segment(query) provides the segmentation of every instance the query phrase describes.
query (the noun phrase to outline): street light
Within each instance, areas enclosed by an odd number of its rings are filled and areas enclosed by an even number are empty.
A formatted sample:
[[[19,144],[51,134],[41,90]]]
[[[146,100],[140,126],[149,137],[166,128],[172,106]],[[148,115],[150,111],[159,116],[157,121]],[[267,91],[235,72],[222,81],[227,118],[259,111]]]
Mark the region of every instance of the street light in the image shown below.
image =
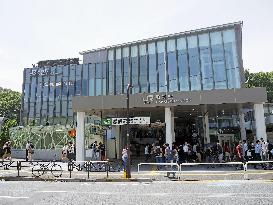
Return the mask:
[[[127,104],[127,132],[126,136],[127,146],[127,150],[128,160],[126,166],[127,164],[126,169],[126,178],[131,178],[131,172],[130,168],[131,164],[130,153],[130,144],[129,127],[129,94],[130,88],[134,87],[130,84],[128,84],[127,87],[127,98],[126,96]]]

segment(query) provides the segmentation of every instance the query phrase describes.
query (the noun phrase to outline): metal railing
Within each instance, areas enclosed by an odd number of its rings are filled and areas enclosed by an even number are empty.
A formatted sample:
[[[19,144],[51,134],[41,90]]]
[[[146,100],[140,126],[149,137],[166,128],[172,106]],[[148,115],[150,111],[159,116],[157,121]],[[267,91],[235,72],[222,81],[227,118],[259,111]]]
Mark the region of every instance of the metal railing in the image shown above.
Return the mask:
[[[22,176],[21,172],[26,172],[30,173],[34,177],[41,177],[47,173],[51,173],[53,177],[57,178],[62,176],[64,172],[68,174],[71,179],[73,171],[83,171],[87,172],[87,177],[89,180],[91,172],[105,172],[108,179],[109,175],[109,172],[117,172],[121,171],[121,164],[110,161],[78,161],[60,162],[54,161],[56,160],[50,161],[25,161],[0,161],[0,171],[2,167],[4,170],[17,171],[17,178]]]
[[[156,165],[158,168],[158,170],[152,172],[155,172],[179,172],[180,170],[180,168],[178,163],[139,163],[138,166],[138,173],[143,172],[151,172],[149,171],[140,171],[140,167],[144,165]],[[172,170],[166,170],[167,166],[172,166],[170,167]],[[174,166],[177,167],[177,170],[173,170],[173,165]],[[164,166],[165,170],[159,170],[163,168]]]

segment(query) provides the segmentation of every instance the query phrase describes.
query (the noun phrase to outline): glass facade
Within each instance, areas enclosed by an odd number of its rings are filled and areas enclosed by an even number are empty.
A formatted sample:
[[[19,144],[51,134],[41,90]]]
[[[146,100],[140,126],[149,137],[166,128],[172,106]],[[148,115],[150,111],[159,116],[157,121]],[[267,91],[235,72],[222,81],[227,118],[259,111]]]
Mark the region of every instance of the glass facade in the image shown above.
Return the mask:
[[[236,45],[241,45],[240,32],[241,27],[235,24],[227,27],[216,27],[212,29],[189,32],[117,46],[111,47],[105,50],[106,56],[97,54],[98,58],[88,62],[84,59],[84,64],[38,68],[39,67],[29,68],[24,70],[24,84],[23,86],[24,100],[22,117],[25,124],[71,124],[75,123],[75,115],[72,110],[72,96],[90,96],[113,95],[125,94],[128,83],[133,84],[132,94],[139,93],[143,93],[183,91],[194,91],[220,89],[241,88],[240,61],[241,48]]]

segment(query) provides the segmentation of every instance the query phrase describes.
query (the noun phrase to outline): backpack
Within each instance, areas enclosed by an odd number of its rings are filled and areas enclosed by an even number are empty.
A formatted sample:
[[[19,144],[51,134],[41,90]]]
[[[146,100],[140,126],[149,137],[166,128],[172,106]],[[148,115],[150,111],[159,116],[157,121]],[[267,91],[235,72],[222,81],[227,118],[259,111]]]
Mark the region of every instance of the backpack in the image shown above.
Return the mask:
[[[33,149],[34,149],[34,145],[32,144],[30,144],[30,148]]]

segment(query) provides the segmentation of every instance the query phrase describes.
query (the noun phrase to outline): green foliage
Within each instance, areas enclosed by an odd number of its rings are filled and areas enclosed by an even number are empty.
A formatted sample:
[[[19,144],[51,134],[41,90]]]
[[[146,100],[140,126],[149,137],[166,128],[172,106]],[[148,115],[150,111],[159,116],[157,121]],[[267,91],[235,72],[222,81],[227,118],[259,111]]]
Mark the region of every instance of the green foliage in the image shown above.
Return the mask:
[[[4,117],[6,119],[5,120],[1,127],[0,134],[0,145],[4,145],[3,144],[9,137],[9,128],[16,126],[19,124],[19,120],[21,104],[21,95],[19,92],[13,91],[9,89],[4,89],[0,87],[0,117]]]
[[[9,130],[12,126],[13,127],[17,126],[18,124],[16,119],[7,119],[1,128],[0,137],[0,144],[2,145],[7,141],[9,140],[9,133],[10,135]]]
[[[268,102],[273,102],[273,71],[271,72],[266,72],[250,73],[249,70],[245,70],[246,86],[247,87],[249,88],[254,87],[266,87],[267,92],[267,96]]]

